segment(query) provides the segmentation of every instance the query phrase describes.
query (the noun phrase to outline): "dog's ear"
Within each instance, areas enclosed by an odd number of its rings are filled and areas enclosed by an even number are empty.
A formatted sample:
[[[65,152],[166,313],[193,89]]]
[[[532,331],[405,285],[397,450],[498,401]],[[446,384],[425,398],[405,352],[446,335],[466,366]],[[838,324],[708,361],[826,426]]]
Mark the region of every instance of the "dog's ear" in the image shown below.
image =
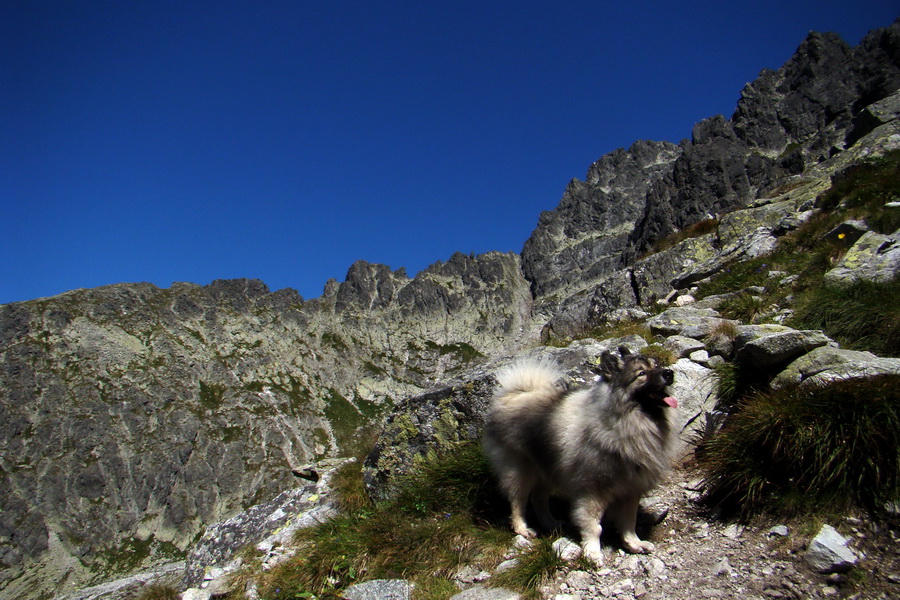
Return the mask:
[[[600,371],[601,375],[608,381],[612,380],[621,370],[624,364],[622,360],[619,356],[608,351],[604,351],[601,356]]]
[[[618,346],[618,351],[621,357],[625,357],[631,354],[631,351],[625,346]]]

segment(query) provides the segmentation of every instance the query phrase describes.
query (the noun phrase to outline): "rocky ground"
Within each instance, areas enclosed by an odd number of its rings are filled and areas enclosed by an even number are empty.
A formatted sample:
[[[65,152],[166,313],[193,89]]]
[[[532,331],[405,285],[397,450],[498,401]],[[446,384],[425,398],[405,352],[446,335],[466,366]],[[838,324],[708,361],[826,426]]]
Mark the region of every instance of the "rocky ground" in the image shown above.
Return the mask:
[[[649,555],[628,555],[614,549],[610,552],[604,566],[592,572],[571,568],[564,569],[541,590],[544,598],[559,600],[598,598],[686,600],[700,598],[740,598],[747,600],[774,598],[900,598],[900,558],[898,554],[900,531],[897,523],[876,523],[864,517],[845,516],[829,523],[850,540],[849,546],[860,558],[858,566],[847,574],[819,574],[811,569],[805,558],[810,539],[816,535],[822,523],[757,522],[747,525],[715,519],[698,500],[699,473],[689,464],[676,469],[655,495],[657,506],[668,506],[669,512],[665,519],[651,530],[650,538],[656,545],[656,551]]]

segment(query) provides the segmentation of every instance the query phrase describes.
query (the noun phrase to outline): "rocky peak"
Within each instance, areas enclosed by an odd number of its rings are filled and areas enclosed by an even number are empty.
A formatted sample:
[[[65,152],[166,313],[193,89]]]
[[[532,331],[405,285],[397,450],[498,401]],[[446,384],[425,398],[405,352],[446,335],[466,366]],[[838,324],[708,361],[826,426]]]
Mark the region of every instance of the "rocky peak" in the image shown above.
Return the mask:
[[[403,267],[394,272],[386,265],[369,263],[363,260],[354,262],[349,269],[344,282],[338,286],[335,302],[335,311],[343,311],[352,309],[361,310],[367,310],[385,308],[393,301],[397,291],[410,281]]]
[[[573,179],[567,187],[557,209],[541,214],[537,227],[525,244],[522,251],[523,271],[532,284],[532,292],[538,297],[564,291],[617,265],[622,248],[643,208],[643,198],[652,184],[666,175],[681,152],[680,147],[668,142],[638,141],[628,149],[618,149],[596,161],[588,169],[586,181]]]
[[[870,33],[859,46],[852,48],[834,34],[811,33],[800,45],[795,55],[776,71],[763,70],[756,80],[744,86],[733,117],[714,116],[695,125],[691,140],[676,146],[644,141],[606,155],[591,165],[586,182],[572,180],[557,208],[541,215],[536,229],[523,248],[523,266],[538,300],[603,277],[610,269],[627,266],[646,253],[657,239],[699,221],[746,206],[790,177],[802,174],[862,137],[878,122],[853,120],[862,109],[894,92],[900,85],[900,21],[887,28]]]

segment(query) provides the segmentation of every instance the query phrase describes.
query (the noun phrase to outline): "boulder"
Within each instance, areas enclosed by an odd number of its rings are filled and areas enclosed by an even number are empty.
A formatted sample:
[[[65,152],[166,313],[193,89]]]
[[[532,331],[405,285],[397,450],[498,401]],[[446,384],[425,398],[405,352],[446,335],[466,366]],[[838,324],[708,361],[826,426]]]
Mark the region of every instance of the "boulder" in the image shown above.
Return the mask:
[[[869,281],[879,283],[887,283],[900,276],[900,229],[889,236],[869,231],[865,233],[848,251],[835,267],[827,272],[824,278],[827,283],[844,286],[853,284],[858,281]]]
[[[825,384],[835,381],[870,377],[885,374],[900,374],[900,358],[881,358],[869,352],[841,349],[823,345],[800,357],[791,363],[771,381],[771,386],[776,389],[790,385],[801,384]]]
[[[680,444],[675,453],[679,455],[686,451],[689,445],[693,442],[702,434],[706,421],[706,416],[713,411],[718,399],[716,395],[716,380],[712,370],[686,358],[681,358],[671,367],[675,374],[675,381],[672,387],[673,394],[679,402],[678,415],[678,423],[680,434]]]
[[[684,358],[689,356],[696,351],[705,349],[705,343],[695,339],[677,335],[667,337],[663,346],[675,354],[677,358]]]
[[[270,501],[252,506],[247,510],[227,520],[209,526],[198,542],[193,545],[188,555],[182,585],[189,587],[198,586],[213,569],[229,568],[228,564],[240,550],[250,544],[255,544],[265,551],[264,561],[268,561],[271,549],[290,541],[291,535],[298,529],[315,525],[325,521],[337,512],[331,492],[330,481],[336,469],[347,461],[338,459],[321,462],[315,470],[321,475],[317,482],[304,485],[283,492]]]
[[[844,572],[849,570],[858,562],[858,558],[854,552],[847,547],[848,540],[842,536],[830,525],[823,525],[816,537],[812,540],[805,556],[807,562],[813,570],[822,574]]]
[[[758,369],[767,369],[777,365],[783,365],[813,349],[835,343],[821,331],[809,330],[803,331],[791,330],[763,336],[752,340],[743,345],[737,352],[735,359],[739,363]]]

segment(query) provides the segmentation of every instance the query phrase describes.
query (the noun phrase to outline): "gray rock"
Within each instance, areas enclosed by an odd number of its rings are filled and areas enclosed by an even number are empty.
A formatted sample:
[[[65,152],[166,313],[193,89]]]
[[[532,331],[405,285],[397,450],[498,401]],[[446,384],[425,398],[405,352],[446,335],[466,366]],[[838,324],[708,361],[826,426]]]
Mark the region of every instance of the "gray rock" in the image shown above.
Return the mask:
[[[379,579],[352,585],[342,592],[342,596],[348,600],[409,600],[411,592],[411,585],[407,580],[389,579]]]
[[[663,578],[666,576],[667,566],[661,559],[654,557],[648,560],[645,564],[645,569],[648,576],[656,578]]]
[[[825,282],[837,285],[850,285],[858,281],[867,281],[879,283],[888,283],[900,275],[900,230],[888,236],[869,231],[862,236],[847,252],[837,265],[825,274]]]
[[[868,105],[855,116],[850,130],[847,135],[847,143],[851,144],[882,125],[897,119],[900,114],[900,91],[895,93],[881,100]]]
[[[865,378],[883,374],[900,374],[900,359],[879,357],[869,352],[840,349],[826,346],[815,349],[792,362],[772,380],[771,386],[776,389],[789,385],[800,384],[825,384],[836,381],[851,379]]]
[[[770,537],[785,537],[789,535],[789,531],[787,526],[782,525],[777,525],[770,528],[767,533]]]
[[[582,549],[578,544],[567,538],[563,537],[558,539],[553,542],[552,547],[555,553],[563,560],[567,562],[571,562],[579,558],[582,554]]]
[[[532,282],[536,296],[544,296],[582,282],[605,277],[619,266],[619,258],[636,221],[640,219],[646,193],[653,183],[665,176],[681,151],[680,147],[667,142],[638,141],[626,150],[620,149],[601,157],[589,169],[585,181],[571,180],[557,208],[541,215],[536,228],[523,247],[522,253],[524,274]]]
[[[775,247],[777,240],[769,228],[757,227],[748,234],[736,240],[709,260],[677,275],[671,283],[674,288],[682,288],[708,278],[740,260],[746,260],[771,253]]]
[[[794,329],[783,325],[775,324],[754,324],[746,325],[742,324],[738,326],[738,334],[735,340],[735,349],[739,351],[743,346],[750,342],[759,338],[768,336],[779,333],[794,331]]]
[[[713,410],[717,401],[717,397],[715,391],[716,381],[711,370],[688,359],[680,359],[671,367],[675,374],[675,380],[672,391],[679,403],[678,412],[678,420],[680,431],[680,446],[676,450],[676,454],[689,450],[691,443],[695,441],[702,430],[704,421],[703,416]]]
[[[722,319],[718,312],[710,308],[677,307],[668,309],[657,315],[648,319],[647,324],[654,335],[677,336],[694,338],[706,336]],[[688,335],[684,332],[696,332],[696,335]]]
[[[514,591],[499,587],[488,587],[480,585],[468,589],[452,596],[450,600],[520,600],[521,595]]]
[[[705,344],[698,340],[678,335],[667,337],[664,343],[664,347],[673,352],[677,358],[682,358],[689,357],[693,352],[705,349]]]
[[[858,558],[854,552],[847,547],[848,541],[829,525],[824,525],[812,541],[805,555],[805,559],[812,569],[820,573],[827,573],[846,572],[858,562]]]
[[[571,588],[577,590],[585,590],[594,583],[594,579],[591,573],[579,570],[574,570],[566,575],[566,584]]]
[[[834,243],[839,243],[844,245],[844,247],[849,247],[862,237],[869,229],[864,221],[854,220],[849,220],[840,224],[827,233],[822,237]]]
[[[815,330],[805,331],[792,330],[758,337],[742,345],[736,354],[735,361],[759,369],[766,369],[778,365],[783,365],[816,348],[835,343],[823,333]]]
[[[705,350],[698,350],[691,353],[688,358],[692,361],[702,365],[708,365],[710,357],[708,352]]]
[[[731,576],[733,573],[733,568],[728,561],[727,557],[722,557],[713,567],[711,571],[711,575],[722,576]]]

